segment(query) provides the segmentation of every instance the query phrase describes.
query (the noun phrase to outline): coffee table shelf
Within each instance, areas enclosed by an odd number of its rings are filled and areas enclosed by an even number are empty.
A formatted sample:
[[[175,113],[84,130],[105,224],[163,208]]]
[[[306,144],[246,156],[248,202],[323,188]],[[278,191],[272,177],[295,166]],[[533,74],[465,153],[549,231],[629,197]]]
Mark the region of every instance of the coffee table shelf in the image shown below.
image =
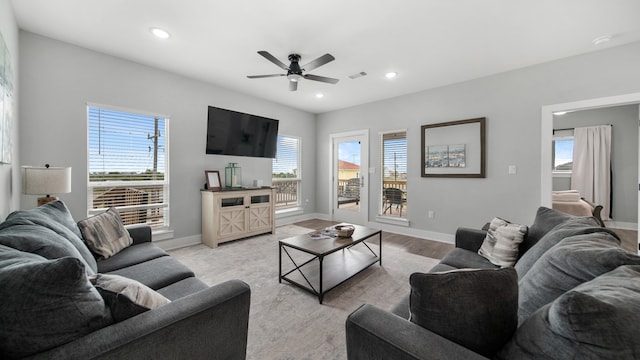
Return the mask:
[[[381,244],[382,239],[381,231],[360,226],[356,226],[356,230],[351,238],[311,239],[307,234],[279,241],[280,253],[280,264],[279,281],[284,280],[317,296],[321,305],[325,293],[338,286],[377,262],[382,263]],[[291,248],[311,255],[306,261],[297,263],[291,255]],[[363,241],[378,235],[378,255]],[[290,260],[286,262],[294,267],[283,273],[283,259]]]

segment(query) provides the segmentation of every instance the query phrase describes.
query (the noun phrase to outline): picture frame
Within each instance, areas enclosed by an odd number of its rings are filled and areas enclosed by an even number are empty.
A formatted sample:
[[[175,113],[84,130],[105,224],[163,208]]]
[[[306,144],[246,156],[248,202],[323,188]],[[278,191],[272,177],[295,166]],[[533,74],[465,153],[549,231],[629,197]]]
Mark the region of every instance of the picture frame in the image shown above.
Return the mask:
[[[472,178],[485,178],[485,141],[486,117],[431,124],[421,126],[421,177]]]
[[[207,188],[208,189],[212,191],[220,191],[222,188],[220,177],[220,172],[217,170],[205,170],[205,172]]]

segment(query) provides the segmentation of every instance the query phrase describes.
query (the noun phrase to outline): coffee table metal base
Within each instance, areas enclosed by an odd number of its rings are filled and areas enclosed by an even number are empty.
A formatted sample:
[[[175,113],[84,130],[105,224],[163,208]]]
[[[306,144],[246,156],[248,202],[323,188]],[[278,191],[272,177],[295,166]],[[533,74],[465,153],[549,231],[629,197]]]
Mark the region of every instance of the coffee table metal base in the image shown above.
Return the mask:
[[[286,281],[317,296],[321,305],[326,293],[377,262],[382,266],[382,238],[381,231],[377,231],[345,247],[329,253],[315,253],[296,246],[292,246],[281,241],[279,243],[279,282]],[[313,255],[310,259],[298,264],[291,254],[290,249],[295,249]],[[380,238],[378,242],[379,248],[378,255],[364,240],[376,235]],[[283,261],[283,253],[295,267],[284,273],[282,269]],[[354,249],[356,246],[361,249]]]

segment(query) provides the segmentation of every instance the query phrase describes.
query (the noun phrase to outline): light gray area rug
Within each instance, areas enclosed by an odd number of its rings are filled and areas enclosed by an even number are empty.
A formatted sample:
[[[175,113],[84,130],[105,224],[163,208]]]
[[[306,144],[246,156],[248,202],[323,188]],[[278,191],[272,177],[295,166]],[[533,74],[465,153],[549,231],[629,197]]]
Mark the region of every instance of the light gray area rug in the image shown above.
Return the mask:
[[[240,279],[249,284],[252,292],[249,325],[247,359],[346,359],[345,330],[345,321],[348,315],[364,303],[369,303],[388,310],[409,291],[409,275],[414,272],[426,272],[437,264],[437,260],[408,253],[383,245],[382,267],[377,263],[326,294],[322,306],[316,297],[311,294],[285,282],[278,283],[278,240],[307,233],[313,230],[293,225],[278,227],[275,235],[265,235],[223,244],[214,249],[201,244],[170,251],[170,254],[192,269],[201,280],[212,285],[231,279]],[[283,255],[283,269],[291,269],[290,261]],[[293,256],[297,260],[307,255],[298,254]],[[370,245],[377,254],[377,246]]]

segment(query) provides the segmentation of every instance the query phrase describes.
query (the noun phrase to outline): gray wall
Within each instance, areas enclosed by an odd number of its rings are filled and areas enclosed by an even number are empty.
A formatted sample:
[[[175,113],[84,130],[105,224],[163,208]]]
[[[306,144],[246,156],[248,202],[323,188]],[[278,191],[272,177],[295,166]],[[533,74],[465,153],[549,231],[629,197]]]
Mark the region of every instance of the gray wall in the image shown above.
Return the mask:
[[[265,184],[271,184],[271,159],[205,155],[207,106],[211,105],[281,120],[279,133],[303,137],[303,164],[311,164],[314,158],[315,142],[315,115],[220,88],[216,86],[54,40],[21,30],[19,37],[21,50],[21,99],[20,108],[23,120],[21,131],[21,162],[25,165],[41,165],[48,163],[58,166],[72,166],[72,193],[60,196],[68,205],[76,219],[86,218],[87,196],[87,135],[86,102],[102,104],[163,114],[170,116],[169,144],[170,148],[170,196],[171,226],[177,238],[199,236],[201,229],[200,191],[205,181],[204,170],[222,170],[230,162],[237,162],[242,168],[244,185],[250,185],[253,179],[263,179]],[[303,175],[304,187],[303,199],[309,199],[305,212],[313,212],[315,199],[315,167],[305,166]],[[33,208],[36,204],[36,196],[22,195],[21,208]]]
[[[318,174],[329,171],[330,134],[355,129],[370,128],[372,136],[370,147],[370,166],[376,166],[376,178],[380,173],[379,145],[373,137],[380,131],[405,127],[408,131],[408,218],[413,228],[451,235],[459,225],[478,228],[497,215],[524,224],[531,224],[541,198],[541,144],[541,106],[639,92],[640,76],[637,66],[640,61],[640,42],[629,45],[560,60],[462,83],[319,115],[318,128]],[[487,166],[485,179],[420,178],[420,125],[473,118],[487,117]],[[330,207],[328,178],[321,176],[318,180],[318,211],[329,213]],[[374,221],[379,202],[379,190],[370,188],[370,221]],[[517,165],[517,175],[508,175],[508,165]],[[433,219],[426,218],[429,210],[436,212]]]
[[[636,223],[638,218],[638,115],[639,105],[626,105],[613,107],[572,112],[559,116],[554,116],[554,128],[560,129],[609,124],[613,125],[612,132],[612,219],[616,221]],[[566,190],[570,188],[571,177],[553,178],[553,190]]]
[[[12,211],[17,210],[19,206],[21,186],[20,185],[20,154],[18,150],[19,139],[18,136],[18,130],[20,126],[18,106],[19,92],[19,64],[18,55],[19,51],[18,40],[18,29],[10,0],[0,0],[0,30],[11,56],[11,60],[14,70],[13,74],[14,84],[14,102],[12,106],[13,117],[12,138],[13,152],[11,164],[0,164],[0,220],[2,220]]]

